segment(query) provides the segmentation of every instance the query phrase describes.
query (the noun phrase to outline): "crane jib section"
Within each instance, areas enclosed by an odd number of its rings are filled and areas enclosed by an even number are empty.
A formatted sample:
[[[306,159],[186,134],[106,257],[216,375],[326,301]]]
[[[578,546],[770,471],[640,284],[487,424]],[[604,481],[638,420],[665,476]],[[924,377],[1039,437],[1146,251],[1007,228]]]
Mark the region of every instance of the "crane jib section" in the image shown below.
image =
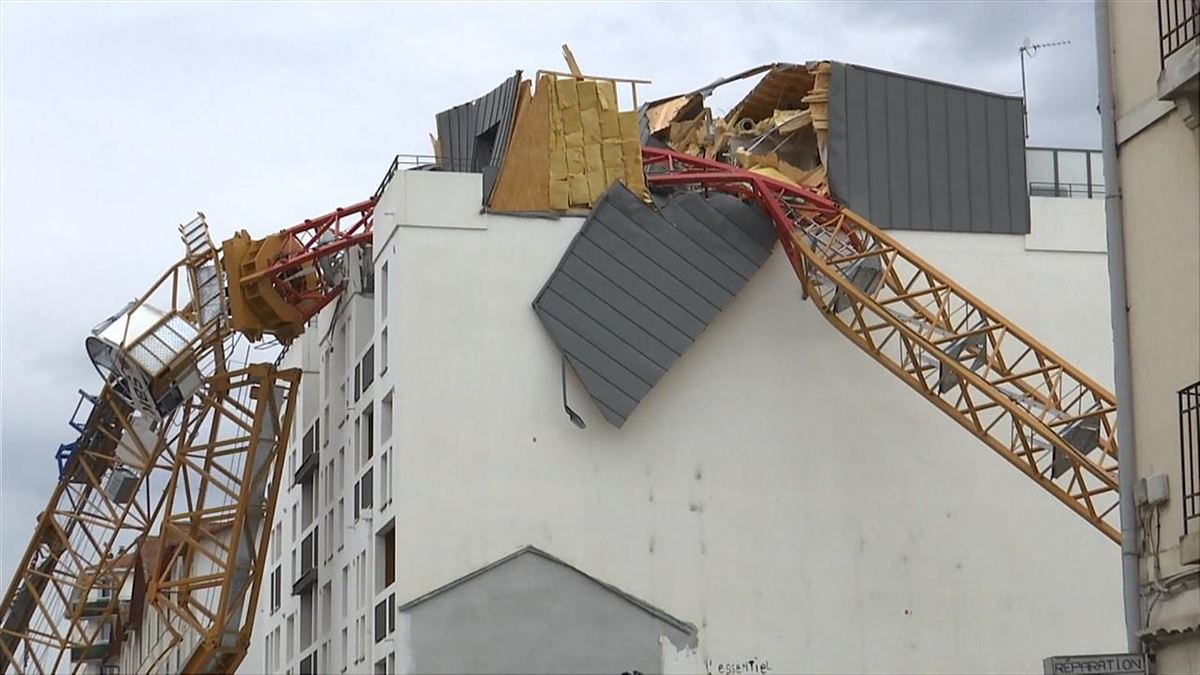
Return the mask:
[[[718,162],[663,149],[642,148],[649,185],[725,191],[757,203],[773,220],[779,241],[801,283],[804,294],[842,334],[1110,539],[1119,543],[1116,415],[1114,395],[872,223],[821,195],[791,184]]]

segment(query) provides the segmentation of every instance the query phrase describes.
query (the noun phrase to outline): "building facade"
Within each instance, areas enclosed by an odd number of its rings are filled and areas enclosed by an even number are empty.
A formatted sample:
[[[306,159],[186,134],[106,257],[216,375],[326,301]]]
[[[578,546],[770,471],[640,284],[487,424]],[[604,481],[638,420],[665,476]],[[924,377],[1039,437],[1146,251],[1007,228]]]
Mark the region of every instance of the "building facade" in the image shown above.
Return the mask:
[[[1159,0],[1143,3],[1111,2],[1107,5],[1117,157],[1120,171],[1119,214],[1123,222],[1125,279],[1132,400],[1121,404],[1131,410],[1138,485],[1138,517],[1143,531],[1138,552],[1141,560],[1139,636],[1144,647],[1154,655],[1159,673],[1192,673],[1200,671],[1200,481],[1200,98],[1200,3],[1195,0]]]
[[[530,306],[582,225],[583,218],[525,218],[480,213],[481,173],[397,172],[376,209],[373,244],[343,300],[320,315],[286,355],[305,375],[256,625],[243,673],[567,672],[1011,672],[1036,670],[1047,654],[1119,650],[1121,631],[1114,545],[838,335],[805,300],[784,255],[776,250],[619,428],[606,422]],[[1090,199],[1031,197],[1029,234],[904,231],[897,237],[1103,383],[1112,368],[1101,199]]]

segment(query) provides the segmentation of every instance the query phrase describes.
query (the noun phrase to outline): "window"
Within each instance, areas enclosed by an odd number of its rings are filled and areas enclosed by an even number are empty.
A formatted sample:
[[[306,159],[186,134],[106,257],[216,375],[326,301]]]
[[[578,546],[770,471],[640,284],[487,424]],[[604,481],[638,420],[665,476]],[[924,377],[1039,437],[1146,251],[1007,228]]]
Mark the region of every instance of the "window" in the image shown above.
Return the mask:
[[[313,643],[315,635],[315,620],[314,593],[306,593],[301,596],[300,647],[302,651],[308,649]]]
[[[376,604],[374,615],[374,642],[377,643],[381,642],[387,634],[387,608],[388,602],[386,599]]]
[[[271,573],[270,588],[270,613],[273,614],[278,610],[281,604],[282,574],[281,566],[277,566]]]
[[[354,386],[353,390],[355,403],[359,401],[361,393],[362,371],[361,363],[355,365],[354,376]]]
[[[379,316],[382,320],[387,318],[389,303],[389,281],[390,279],[388,262],[382,266],[381,275],[380,302]]]
[[[321,443],[322,447],[328,445],[329,439],[329,405],[327,404],[323,409],[321,422],[325,431],[321,439]]]
[[[345,448],[343,447],[339,449],[337,459],[337,490],[339,491],[343,490],[346,483],[345,474]]]
[[[282,523],[276,522],[273,528],[271,547],[271,562],[277,562],[280,560],[282,544],[281,545],[282,533]]]
[[[359,554],[359,564],[358,568],[359,576],[359,583],[358,587],[360,595],[358,601],[358,607],[363,608],[369,607],[368,602],[368,591],[369,587],[367,581],[367,566],[366,551]]]
[[[294,655],[294,642],[295,630],[294,613],[289,615],[287,621],[287,660],[291,661]]]
[[[333,595],[332,582],[327,582],[323,588],[321,596],[321,630],[323,635],[328,635],[332,630],[333,604]]]
[[[341,661],[342,665],[341,670],[344,672],[347,668],[349,664],[349,650],[348,627],[344,627],[341,632]]]
[[[354,522],[359,522],[361,515],[360,492],[360,483],[356,482],[354,486],[353,503],[353,508]]]
[[[306,529],[313,523],[316,509],[316,503],[317,495],[315,494],[316,482],[315,480],[303,484],[301,494],[301,526]]]
[[[331,356],[333,352],[332,344],[324,353],[322,396],[327,399],[330,396],[332,375],[334,369]]]
[[[386,532],[376,535],[376,562],[377,566],[376,579],[376,592],[382,592],[394,583],[396,570],[395,551],[395,529],[393,520],[386,527]]]
[[[342,601],[341,606],[341,614],[344,618],[349,616],[349,598],[350,594],[349,577],[349,564],[342,567],[341,597]]]
[[[361,450],[362,446],[361,439],[361,432],[362,418],[360,417],[355,420],[354,429],[354,436],[353,440],[354,444],[354,453],[356,462],[355,467],[356,472],[362,467],[363,461],[363,455]]]
[[[373,383],[375,375],[374,350],[374,345],[370,345],[363,357],[361,364],[362,376],[362,389],[365,393]]]
[[[361,508],[365,510],[373,508],[373,468],[368,468],[363,475],[361,482]]]
[[[366,620],[365,616],[358,618],[356,622],[356,663],[361,662],[365,657],[366,635],[367,633]]]
[[[324,541],[324,560],[327,561],[331,560],[333,556],[333,536],[327,536]],[[334,512],[331,510],[324,515],[324,521],[327,533],[334,531]]]
[[[317,671],[316,662],[316,652],[310,654],[301,661],[299,672],[300,675],[316,675]]]
[[[386,374],[388,367],[388,357],[389,335],[388,330],[385,326],[381,333],[380,342],[380,375]]]
[[[381,509],[386,507],[390,502],[390,479],[389,452],[385,450],[381,456],[381,478],[380,482],[381,504]]]
[[[374,454],[374,415],[373,406],[368,405],[362,416],[364,437],[363,445],[365,453],[365,458],[364,462],[372,458]]]
[[[335,472],[335,459],[331,458],[328,463],[325,473],[324,482],[326,488],[324,505],[329,507],[333,502],[335,491],[335,484],[334,480]]]
[[[390,390],[382,400],[381,408],[380,431],[380,438],[381,444],[386,442],[390,439],[393,429],[393,410],[394,390]]]
[[[344,498],[339,498],[337,506],[337,550],[341,551],[344,547],[346,523],[345,520],[345,507]]]

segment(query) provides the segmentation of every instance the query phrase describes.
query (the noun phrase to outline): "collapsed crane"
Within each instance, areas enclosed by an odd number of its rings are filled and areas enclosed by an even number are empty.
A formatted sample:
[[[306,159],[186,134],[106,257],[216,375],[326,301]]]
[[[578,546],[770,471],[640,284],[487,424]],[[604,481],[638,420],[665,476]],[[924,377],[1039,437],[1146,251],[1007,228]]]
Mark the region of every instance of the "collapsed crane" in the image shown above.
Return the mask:
[[[351,269],[349,250],[370,247],[374,210],[387,180],[372,197],[257,240],[242,231],[216,248],[202,215],[179,229],[187,252],[147,292],[96,327],[85,346],[105,383],[97,396],[83,394],[70,424],[80,435],[58,451],[60,478],[0,606],[0,672],[84,672],[131,649],[141,671],[232,672],[246,656],[301,373],[272,363],[244,363],[236,358],[243,342],[271,337],[286,345],[302,333],[308,320],[343,294]],[[838,331],[1109,538],[1119,542],[1114,396],[877,227],[825,193],[823,169],[798,174],[776,157],[770,167],[738,166],[706,157],[692,121],[678,129],[693,153],[629,143],[637,127],[616,113],[613,96],[602,89],[591,100],[624,152],[595,156],[612,164],[597,164],[579,147],[587,171],[570,178],[547,169],[548,199],[576,208],[596,202],[598,186],[626,183],[639,190],[723,192],[755,205],[768,215],[806,296]],[[514,81],[518,122],[503,139],[518,151],[533,135],[519,123],[523,111],[587,106],[588,96],[536,98]],[[530,175],[502,170],[493,187],[499,200],[531,182]],[[573,166],[571,127],[552,129],[567,158],[559,168]],[[695,105],[694,95],[672,103],[672,116]],[[121,635],[131,628],[139,634],[135,643],[122,644]],[[118,599],[125,589],[133,594],[127,606]],[[791,115],[775,127],[798,123]]]
[[[345,249],[369,243],[374,197],[255,241],[243,231],[216,249],[203,214],[179,229],[187,253],[143,294],[97,326],[86,340],[87,353],[104,381],[96,397],[83,393],[70,424],[80,435],[58,449],[59,479],[4,597],[0,626],[0,672],[80,672],[120,652],[122,631],[140,628],[139,659],[145,673],[166,664],[182,672],[233,672],[244,657],[250,635],[294,411],[300,370],[237,360],[241,340],[272,336],[285,345],[302,332],[308,319],[340,294],[345,285]],[[136,598],[124,611],[119,597],[125,590]]]

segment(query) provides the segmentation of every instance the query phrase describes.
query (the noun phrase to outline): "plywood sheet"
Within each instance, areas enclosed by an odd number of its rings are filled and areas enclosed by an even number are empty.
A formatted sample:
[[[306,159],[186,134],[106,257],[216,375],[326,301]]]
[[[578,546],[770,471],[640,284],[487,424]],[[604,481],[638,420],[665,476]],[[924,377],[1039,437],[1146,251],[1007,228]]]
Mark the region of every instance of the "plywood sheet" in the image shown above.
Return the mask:
[[[511,142],[505,156],[489,206],[495,211],[551,211],[549,188],[550,90],[553,85],[553,77],[543,76],[538,84],[536,94],[531,94],[531,84],[529,80],[522,81],[518,96],[518,111]]]

